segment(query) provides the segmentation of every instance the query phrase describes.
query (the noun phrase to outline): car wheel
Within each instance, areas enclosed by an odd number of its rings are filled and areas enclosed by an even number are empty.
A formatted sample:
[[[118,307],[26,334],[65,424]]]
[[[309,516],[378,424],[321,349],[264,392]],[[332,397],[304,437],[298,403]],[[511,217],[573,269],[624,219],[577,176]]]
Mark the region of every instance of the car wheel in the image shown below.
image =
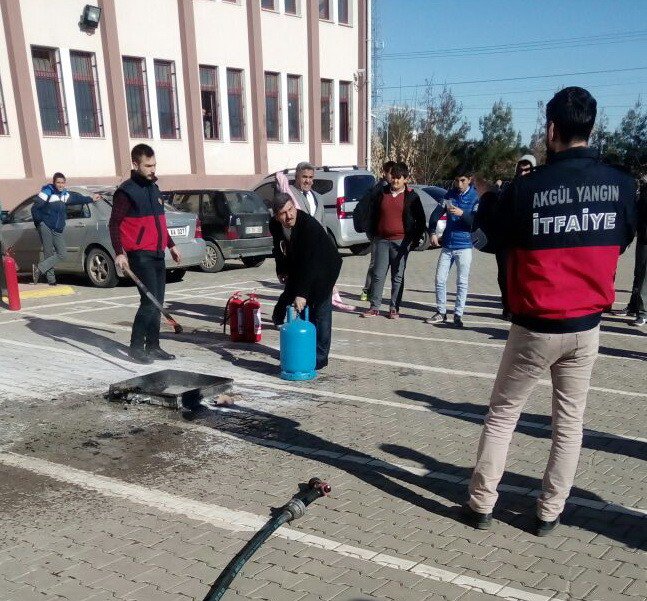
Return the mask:
[[[337,243],[335,238],[333,234],[330,230],[327,230],[328,235],[336,249],[337,247]]]
[[[353,255],[362,255],[362,256],[367,254],[370,248],[370,243],[365,243],[367,244],[359,244],[350,246],[349,249]]]
[[[116,286],[118,282],[118,278],[114,261],[109,253],[102,248],[92,248],[86,257],[85,264],[85,271],[88,278],[93,286],[101,288],[111,288]]]
[[[258,267],[264,263],[265,259],[264,257],[257,257],[251,256],[253,257],[242,257],[241,260],[245,266],[251,268]]]
[[[170,283],[175,283],[181,281],[185,275],[187,270],[180,268],[175,269],[167,270],[166,275],[166,281]]]
[[[225,264],[225,260],[223,254],[218,245],[208,239],[206,242],[206,250],[205,257],[200,265],[201,270],[207,273],[215,273],[221,271]]]

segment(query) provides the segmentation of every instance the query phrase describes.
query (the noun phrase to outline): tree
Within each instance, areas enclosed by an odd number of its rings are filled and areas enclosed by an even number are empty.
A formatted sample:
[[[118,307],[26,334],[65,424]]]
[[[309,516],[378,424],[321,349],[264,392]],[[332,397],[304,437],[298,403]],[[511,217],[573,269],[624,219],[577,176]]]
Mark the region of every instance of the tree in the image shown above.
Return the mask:
[[[512,176],[521,145],[520,134],[514,130],[512,123],[513,119],[511,105],[504,104],[503,100],[498,100],[494,104],[490,113],[480,118],[479,122],[482,138],[478,145],[475,156],[477,163],[474,167],[480,171],[485,178],[494,179]]]
[[[409,107],[391,107],[385,120],[378,130],[379,141],[384,149],[385,160],[401,161],[407,164],[411,172],[415,169],[417,156],[416,141],[417,127],[416,111]],[[377,168],[381,167],[381,163]]]
[[[638,177],[647,174],[647,112],[639,99],[633,108],[629,109],[611,138],[610,142],[620,161]]]
[[[420,132],[417,139],[418,159],[416,173],[416,177],[419,181],[431,183],[450,178],[459,161],[456,156],[457,152],[464,144],[470,126],[462,117],[462,105],[456,99],[451,90],[445,87],[439,95],[434,95],[432,86],[428,84],[426,98],[426,112],[420,123]]]
[[[537,102],[538,114],[535,129],[530,139],[529,148],[529,152],[535,156],[538,165],[545,163],[546,157],[546,143],[545,139],[546,133],[545,103],[541,100]]]

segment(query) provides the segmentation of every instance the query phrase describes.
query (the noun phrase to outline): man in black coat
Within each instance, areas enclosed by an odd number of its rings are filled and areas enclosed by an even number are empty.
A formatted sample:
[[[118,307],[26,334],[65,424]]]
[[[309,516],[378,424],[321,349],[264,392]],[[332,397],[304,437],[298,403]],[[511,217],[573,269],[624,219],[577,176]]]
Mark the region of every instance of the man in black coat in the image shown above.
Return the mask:
[[[285,284],[285,290],[280,296],[273,312],[273,321],[277,326],[284,322],[287,307],[292,304],[297,312],[303,311],[307,304],[309,308],[309,320],[315,325],[317,333],[316,366],[317,371],[327,366],[331,341],[332,319],[332,292],[341,268],[342,260],[323,227],[317,220],[303,211],[298,210],[289,194],[276,193],[272,205],[274,216],[270,223],[270,231],[273,237],[273,254],[275,258],[277,275],[280,281]]]

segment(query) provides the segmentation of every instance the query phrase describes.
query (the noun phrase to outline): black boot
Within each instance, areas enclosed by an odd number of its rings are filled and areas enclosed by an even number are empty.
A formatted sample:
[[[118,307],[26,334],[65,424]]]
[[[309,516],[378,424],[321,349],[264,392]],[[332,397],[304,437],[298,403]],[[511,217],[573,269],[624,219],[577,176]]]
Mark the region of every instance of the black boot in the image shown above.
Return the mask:
[[[148,348],[148,355],[151,359],[164,360],[172,360],[176,359],[176,356],[163,350],[159,347]]]
[[[128,355],[134,362],[146,365],[153,364],[153,358],[151,358],[144,348],[140,347],[130,347],[128,351]]]

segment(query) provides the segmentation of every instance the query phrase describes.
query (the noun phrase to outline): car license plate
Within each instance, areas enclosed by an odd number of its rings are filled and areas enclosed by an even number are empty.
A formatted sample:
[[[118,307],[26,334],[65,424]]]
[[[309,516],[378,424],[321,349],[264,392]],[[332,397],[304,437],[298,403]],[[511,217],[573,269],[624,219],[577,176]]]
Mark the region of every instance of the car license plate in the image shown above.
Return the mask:
[[[189,231],[189,226],[184,226],[186,227],[182,227],[168,228],[169,235],[172,237],[185,237],[188,235]]]
[[[245,233],[248,234],[261,234],[263,230],[262,226],[253,226],[249,227],[245,227]]]

